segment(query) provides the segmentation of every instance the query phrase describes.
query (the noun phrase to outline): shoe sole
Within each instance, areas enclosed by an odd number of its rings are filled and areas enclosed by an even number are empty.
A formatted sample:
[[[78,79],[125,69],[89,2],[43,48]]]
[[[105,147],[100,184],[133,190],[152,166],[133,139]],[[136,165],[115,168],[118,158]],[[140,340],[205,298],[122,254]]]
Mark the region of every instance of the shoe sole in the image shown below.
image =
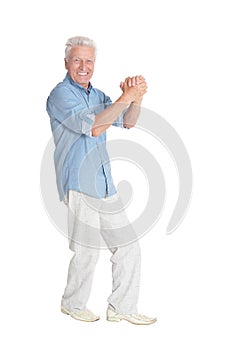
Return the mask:
[[[123,320],[124,321],[126,321],[135,325],[149,325],[154,323],[157,322],[157,319],[153,321],[144,322],[142,323],[138,322],[134,322],[129,320],[125,318],[124,318],[109,317],[108,316],[107,321],[114,322],[119,322]]]

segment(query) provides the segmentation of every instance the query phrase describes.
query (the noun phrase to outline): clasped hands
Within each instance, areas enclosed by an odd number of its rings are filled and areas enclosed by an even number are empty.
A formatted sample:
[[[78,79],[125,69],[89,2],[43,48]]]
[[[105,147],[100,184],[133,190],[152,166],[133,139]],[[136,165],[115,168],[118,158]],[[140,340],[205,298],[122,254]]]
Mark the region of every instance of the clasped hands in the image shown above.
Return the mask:
[[[130,101],[131,102],[139,101],[142,100],[143,95],[146,93],[147,89],[147,85],[144,77],[140,75],[139,76],[127,77],[124,82],[122,82],[120,83],[120,87],[123,92],[123,96],[124,94]]]

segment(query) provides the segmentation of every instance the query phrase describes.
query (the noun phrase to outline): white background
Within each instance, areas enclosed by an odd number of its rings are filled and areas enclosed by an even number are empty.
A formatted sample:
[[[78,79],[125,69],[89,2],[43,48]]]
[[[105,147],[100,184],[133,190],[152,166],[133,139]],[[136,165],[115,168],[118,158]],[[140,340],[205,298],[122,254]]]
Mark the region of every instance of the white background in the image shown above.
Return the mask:
[[[227,350],[232,348],[232,294],[232,193],[232,94],[233,68],[232,35],[233,29],[231,1],[209,1],[205,0],[187,1],[104,1],[44,1],[36,2],[23,0],[5,2],[1,9],[1,170],[2,206],[0,257],[1,277],[1,316],[2,321],[1,342],[5,342],[4,349],[82,348],[123,349],[127,348],[141,349],[147,347],[163,350],[177,349],[184,350],[215,348]],[[167,202],[164,214],[156,228],[141,240],[142,258],[142,273],[139,312],[157,316],[159,323],[149,326],[134,326],[125,322],[111,323],[105,320],[106,300],[111,291],[111,267],[109,251],[102,251],[96,270],[89,308],[101,316],[101,320],[93,324],[78,322],[60,313],[59,306],[65,283],[70,254],[66,240],[54,227],[45,213],[40,195],[39,179],[41,158],[51,135],[48,116],[45,111],[46,98],[54,85],[63,79],[65,72],[63,65],[65,39],[75,35],[91,36],[98,43],[98,56],[93,84],[115,99],[121,94],[118,85],[127,75],[144,74],[149,86],[143,105],[161,115],[177,130],[188,150],[193,165],[194,183],[192,202],[184,221],[172,235],[166,236],[165,230],[173,207],[178,184],[174,165],[164,149],[158,143],[159,155],[167,182]]]

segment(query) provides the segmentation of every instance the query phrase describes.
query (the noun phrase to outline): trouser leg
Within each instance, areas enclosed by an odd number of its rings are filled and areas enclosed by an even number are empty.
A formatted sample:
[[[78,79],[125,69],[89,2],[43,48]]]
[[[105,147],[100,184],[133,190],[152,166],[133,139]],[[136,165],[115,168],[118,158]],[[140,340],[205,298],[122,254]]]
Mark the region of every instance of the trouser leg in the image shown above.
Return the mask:
[[[84,310],[90,295],[92,284],[94,272],[99,252],[97,249],[89,248],[81,246],[77,246],[74,254],[70,262],[69,268],[68,270],[67,285],[65,289],[64,294],[62,298],[62,305],[66,307],[70,310],[78,309],[80,310]]]
[[[136,235],[136,234],[129,222],[127,216],[119,199],[117,196],[112,199],[110,198],[102,211],[100,218],[100,225],[101,233],[107,246],[112,254],[111,260],[112,264],[112,293],[108,299],[109,307],[120,313],[127,314],[136,313],[139,294],[140,280],[140,264],[141,266],[140,249]],[[115,204],[113,200],[117,201]]]
[[[136,242],[124,247],[115,248],[111,248],[112,255],[111,259],[112,265],[112,293],[108,299],[109,306],[115,310],[120,313],[127,314],[137,313],[137,306],[139,294],[140,280],[140,251],[139,247],[138,242]]]
[[[62,299],[62,305],[70,310],[78,309],[80,310],[84,310],[90,295],[92,284],[95,267],[99,256],[99,248],[89,246],[89,242],[92,243],[92,237],[94,232],[94,243],[96,244],[98,238],[98,234],[95,234],[98,229],[99,223],[99,215],[97,211],[91,209],[86,203],[82,194],[74,191],[69,191],[68,202],[68,223],[69,245],[74,254],[70,262],[68,271],[67,284]],[[89,226],[84,223],[88,220],[92,226]]]

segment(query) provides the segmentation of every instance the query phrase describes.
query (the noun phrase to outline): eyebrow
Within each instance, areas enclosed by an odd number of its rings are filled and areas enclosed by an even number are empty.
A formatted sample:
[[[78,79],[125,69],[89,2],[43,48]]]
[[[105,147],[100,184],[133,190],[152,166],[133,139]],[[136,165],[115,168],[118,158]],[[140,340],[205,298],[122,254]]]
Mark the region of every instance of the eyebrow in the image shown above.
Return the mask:
[[[89,58],[84,58],[84,60],[95,60],[95,57],[87,57]],[[71,56],[71,58],[76,58],[82,60],[83,60],[83,59],[77,56]]]

